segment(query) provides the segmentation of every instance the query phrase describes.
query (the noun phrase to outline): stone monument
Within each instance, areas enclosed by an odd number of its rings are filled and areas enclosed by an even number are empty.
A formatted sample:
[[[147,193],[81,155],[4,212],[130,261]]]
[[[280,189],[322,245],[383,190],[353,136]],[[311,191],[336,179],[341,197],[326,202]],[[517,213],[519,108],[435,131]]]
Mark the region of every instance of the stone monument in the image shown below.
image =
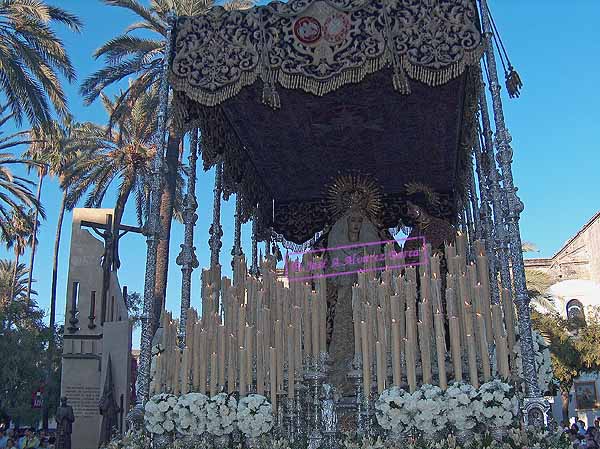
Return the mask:
[[[113,385],[113,396],[119,410],[115,427],[119,433],[125,430],[124,418],[129,408],[130,395],[131,339],[131,327],[129,322],[127,308],[115,270],[107,271],[102,264],[106,255],[104,242],[92,234],[95,233],[102,238],[101,230],[111,222],[115,212],[111,209],[85,209],[79,208],[74,210],[68,275],[67,298],[62,366],[61,396],[67,397],[73,409],[75,421],[72,431],[72,447],[79,449],[97,449],[99,445],[102,421],[99,405],[107,379]],[[111,379],[106,378],[112,365]],[[103,285],[106,291],[103,295]]]

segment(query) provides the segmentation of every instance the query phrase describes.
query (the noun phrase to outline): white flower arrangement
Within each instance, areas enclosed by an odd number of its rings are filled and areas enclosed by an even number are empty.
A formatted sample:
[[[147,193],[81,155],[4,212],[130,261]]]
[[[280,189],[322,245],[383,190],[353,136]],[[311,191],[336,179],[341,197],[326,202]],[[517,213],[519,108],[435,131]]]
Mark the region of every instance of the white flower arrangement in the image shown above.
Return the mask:
[[[206,395],[199,393],[189,393],[179,397],[173,411],[177,414],[176,428],[178,432],[184,435],[201,435],[207,430],[207,407],[209,399]]]
[[[239,401],[237,409],[237,425],[239,429],[245,436],[254,438],[270,431],[274,424],[274,420],[272,411],[272,407],[266,397],[256,394],[250,394]]]
[[[235,428],[237,413],[237,402],[234,396],[224,393],[219,393],[210,399],[207,406],[207,431],[213,435],[220,436],[230,434]]]
[[[377,419],[382,428],[400,433],[406,430],[411,430],[430,435],[444,429],[448,422],[448,418],[446,413],[447,405],[443,390],[437,386],[423,385],[418,390],[411,394],[397,387],[393,387],[384,391],[375,405]]]
[[[516,419],[518,412],[518,401],[513,388],[508,384],[496,379],[483,384],[479,389],[480,396],[478,400],[481,404],[481,423],[484,427],[491,428],[501,428],[510,426]]]
[[[538,384],[542,394],[548,391],[550,387],[555,381],[554,375],[552,370],[551,357],[548,343],[541,334],[534,330],[532,333],[534,355],[537,372]],[[512,351],[515,353],[516,364],[519,376],[522,381],[523,368],[520,342],[518,339]],[[525,394],[525,385],[523,380],[521,383],[521,393]]]
[[[412,399],[411,394],[398,387],[392,387],[383,391],[375,405],[377,421],[382,428],[388,430],[393,430],[396,432],[401,432],[409,427],[414,423],[413,416],[409,413],[408,404]],[[416,414],[416,409],[414,406],[412,411]]]
[[[431,385],[422,385],[413,395],[416,399],[416,407],[418,412],[414,417],[415,423],[415,427],[426,435],[432,435],[444,429],[448,423],[447,408],[447,403],[444,392],[440,387]]]
[[[479,396],[479,392],[472,385],[461,382],[457,382],[448,387],[446,391],[447,411],[449,423],[453,430],[460,432],[474,429],[477,425],[481,414],[482,403],[478,400]]]
[[[170,433],[174,431],[176,426],[177,416],[174,410],[178,400],[176,396],[170,394],[162,393],[154,396],[148,400],[145,406],[144,420],[146,429],[153,434],[159,434]]]

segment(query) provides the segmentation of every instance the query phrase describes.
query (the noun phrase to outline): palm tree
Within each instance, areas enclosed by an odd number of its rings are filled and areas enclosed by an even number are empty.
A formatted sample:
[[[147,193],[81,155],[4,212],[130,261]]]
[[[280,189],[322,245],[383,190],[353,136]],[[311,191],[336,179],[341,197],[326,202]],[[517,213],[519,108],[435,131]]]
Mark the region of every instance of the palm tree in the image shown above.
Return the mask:
[[[21,124],[24,115],[32,125],[50,121],[52,115],[50,103],[59,116],[65,117],[68,113],[67,101],[58,76],[61,75],[70,82],[75,79],[75,71],[62,43],[51,28],[54,23],[61,23],[74,31],[79,32],[83,25],[77,17],[60,8],[46,4],[44,0],[0,0],[0,91],[6,98],[17,124]]]
[[[25,219],[19,214],[13,213],[10,220],[6,224],[7,230],[9,231],[4,239],[5,244],[7,249],[13,249],[15,257],[15,263],[14,268],[16,270],[19,264],[20,258],[24,253],[26,248],[31,245],[32,240],[35,238],[32,233],[33,225],[33,219]],[[13,274],[13,285],[16,284],[17,275],[16,271]],[[32,216],[34,211],[29,211],[28,215]],[[14,292],[11,292],[11,297],[14,297]]]
[[[12,238],[11,230],[9,224],[14,217],[33,225],[33,215],[28,212],[32,209],[37,209],[42,217],[45,218],[45,213],[42,207],[36,200],[29,187],[32,183],[27,179],[19,176],[15,176],[10,169],[10,166],[17,164],[29,166],[37,164],[31,161],[15,158],[12,154],[4,153],[0,153],[0,238],[9,242]]]
[[[114,117],[110,121],[116,122],[122,114],[126,113],[126,104],[152,89],[156,90],[161,78],[169,13],[174,12],[178,15],[194,16],[204,14],[214,6],[214,0],[152,0],[149,8],[145,6],[138,0],[103,0],[107,5],[120,7],[126,9],[140,17],[141,21],[134,23],[127,28],[123,34],[109,41],[94,53],[96,59],[103,57],[106,62],[106,66],[93,74],[82,84],[81,91],[87,103],[93,103],[106,88],[127,78],[134,77],[128,88],[116,102]],[[166,156],[166,184],[162,194],[160,209],[162,235],[158,241],[154,303],[155,316],[152,328],[156,329],[166,294],[171,224],[175,208],[181,139],[174,129],[169,129]],[[156,38],[152,38],[134,36],[130,33],[136,30],[142,30],[156,34]],[[229,7],[247,7],[252,4],[249,0],[238,0]]]
[[[30,145],[23,155],[23,157],[38,163],[36,167],[38,179],[36,197],[36,201],[40,203],[43,182],[47,175],[56,176],[60,176],[63,169],[75,153],[67,148],[71,140],[71,134],[74,124],[71,117],[68,117],[61,123],[57,121],[52,121],[42,126],[34,126],[29,134],[31,141]],[[28,291],[31,291],[31,287],[36,251],[36,240],[34,239],[32,243],[29,266],[28,281]],[[33,230],[33,234],[37,236],[37,231],[39,224],[39,219],[37,211],[34,215]],[[61,212],[59,215],[59,221],[62,225],[62,215],[64,211],[61,206]],[[28,167],[29,172],[32,167]]]
[[[4,135],[3,127],[14,117],[14,114],[9,111],[8,105],[0,105],[0,151],[2,151],[22,145],[31,143],[28,137],[29,133],[28,129],[16,132],[12,132],[7,135]]]
[[[0,301],[5,302],[9,302],[15,300],[23,300],[26,298],[27,286],[27,269],[24,263],[17,264],[15,261],[2,259],[0,262]],[[34,291],[31,291],[33,295],[38,294]]]
[[[147,206],[147,199],[149,194],[148,183],[150,172],[150,162],[156,150],[153,141],[157,123],[156,116],[156,108],[151,105],[154,99],[151,94],[143,94],[135,103],[131,104],[129,113],[121,117],[116,127],[116,132],[111,133],[108,128],[89,123],[84,123],[79,131],[78,141],[88,153],[86,157],[74,163],[72,172],[66,174],[63,184],[70,190],[67,200],[67,205],[72,206],[87,192],[86,207],[100,207],[108,190],[115,181],[119,180],[113,223],[117,229],[121,222],[125,207],[132,193],[136,196],[136,209],[138,221],[141,225]],[[114,112],[115,103],[103,95],[102,99],[109,116]],[[114,239],[115,256],[113,269],[117,269],[120,264],[117,251],[118,235]]]

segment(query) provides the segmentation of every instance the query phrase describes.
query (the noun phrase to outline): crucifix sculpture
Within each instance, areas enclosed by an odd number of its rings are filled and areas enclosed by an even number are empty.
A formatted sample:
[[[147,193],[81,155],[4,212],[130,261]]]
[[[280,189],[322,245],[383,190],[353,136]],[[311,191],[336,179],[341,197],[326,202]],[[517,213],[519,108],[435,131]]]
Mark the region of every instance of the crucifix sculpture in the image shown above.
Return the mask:
[[[107,297],[110,287],[111,272],[116,272],[120,265],[118,253],[118,245],[120,238],[129,232],[132,232],[144,235],[145,231],[140,227],[136,227],[120,224],[117,227],[114,222],[112,214],[107,214],[105,223],[103,224],[82,220],[80,226],[89,228],[96,234],[104,240],[104,252],[102,259],[103,278],[101,296],[101,326],[106,320]]]

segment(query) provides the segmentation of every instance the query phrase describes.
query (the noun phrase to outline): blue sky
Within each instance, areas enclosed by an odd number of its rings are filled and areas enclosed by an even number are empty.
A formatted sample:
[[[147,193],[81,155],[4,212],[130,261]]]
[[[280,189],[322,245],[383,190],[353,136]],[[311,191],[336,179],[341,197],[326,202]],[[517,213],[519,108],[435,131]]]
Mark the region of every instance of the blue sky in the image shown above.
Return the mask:
[[[588,220],[599,210],[600,145],[598,138],[600,127],[598,80],[600,76],[600,29],[592,18],[600,18],[600,3],[595,0],[577,0],[567,3],[556,0],[488,0],[511,60],[523,79],[524,87],[520,99],[504,99],[506,121],[513,139],[514,158],[513,169],[515,184],[526,207],[521,219],[522,240],[535,242],[541,251],[530,257],[549,257]],[[76,66],[79,82],[66,87],[72,111],[78,121],[104,122],[106,117],[100,102],[85,107],[78,93],[78,83],[103,64],[92,59],[92,53],[103,43],[123,31],[136,18],[122,9],[106,6],[99,0],[50,0],[49,3],[65,8],[78,15],[85,24],[84,32],[79,35],[57,28]],[[40,307],[48,311],[53,247],[60,194],[56,180],[45,183],[42,200],[47,212],[47,219],[41,224],[35,274]],[[212,188],[215,174],[212,170],[208,172],[199,171],[197,194],[199,205],[195,242],[201,267],[209,266],[208,234],[212,213]],[[145,256],[145,240],[140,236],[129,234],[122,240],[122,268],[119,274],[121,284],[128,286],[130,291],[143,292]],[[181,272],[174,260],[183,237],[183,226],[175,222],[173,227],[167,307],[178,314]],[[64,319],[66,279],[71,228],[71,214],[65,218],[61,248],[57,316],[59,325]],[[224,229],[222,259],[225,273],[230,272],[229,257],[233,242],[233,220],[234,198],[222,205],[222,221]],[[250,255],[250,225],[246,224],[242,231],[245,254]],[[199,306],[199,270],[194,274],[193,303]],[[135,215],[129,210],[123,219],[126,224],[135,224]],[[104,207],[112,207],[115,198],[107,197]],[[137,334],[134,338],[134,346],[140,345]]]

